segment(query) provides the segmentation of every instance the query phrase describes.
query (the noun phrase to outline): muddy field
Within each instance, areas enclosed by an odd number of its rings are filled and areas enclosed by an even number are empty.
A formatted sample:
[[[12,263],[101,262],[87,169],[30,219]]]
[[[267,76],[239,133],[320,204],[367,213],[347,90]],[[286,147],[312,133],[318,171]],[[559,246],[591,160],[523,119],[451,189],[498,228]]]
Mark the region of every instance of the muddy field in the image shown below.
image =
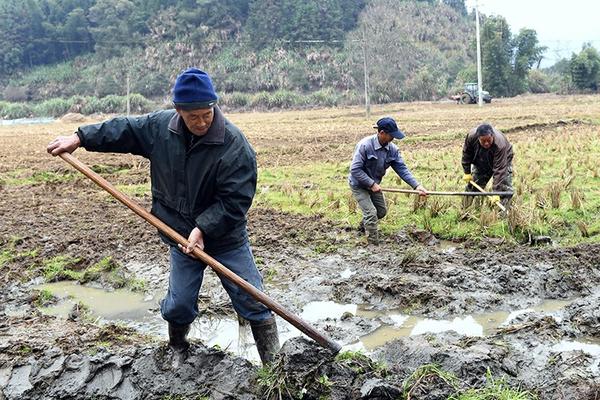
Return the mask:
[[[0,399],[246,399],[263,398],[346,399],[443,399],[490,386],[512,388],[526,398],[555,399],[600,399],[600,244],[590,243],[567,247],[541,241],[534,246],[496,239],[444,242],[411,225],[387,235],[379,248],[369,246],[350,224],[329,221],[318,215],[303,216],[255,206],[248,217],[251,240],[269,295],[344,346],[342,355],[337,357],[296,334],[285,321],[279,320],[282,337],[288,339],[271,371],[260,370],[255,361],[243,359],[230,350],[197,338],[184,364],[176,369],[164,335],[123,322],[106,321],[75,307],[65,319],[41,313],[40,307],[57,300],[45,299],[37,288],[50,275],[54,281],[70,278],[65,272],[50,274],[59,256],[69,260],[70,270],[78,273],[110,256],[121,282],[142,281],[141,296],[163,292],[168,280],[167,251],[152,228],[60,160],[46,155],[45,144],[57,134],[71,133],[80,123],[64,123],[0,126]],[[460,145],[463,132],[481,120],[491,120],[511,132],[511,140],[546,134],[562,123],[574,129],[598,130],[599,98],[548,96],[501,101],[483,110],[453,104],[415,103],[375,108],[374,114],[400,114],[412,138],[403,148],[415,151]],[[244,130],[258,153],[260,168],[349,159],[356,139],[372,132],[360,109],[292,112],[234,114],[229,117]],[[80,149],[75,155],[148,208],[148,162],[134,156],[87,153]],[[231,318],[232,312],[214,274],[210,273],[199,302],[206,318]],[[114,288],[116,280],[102,273],[84,279],[87,286]],[[155,306],[149,306],[151,314],[159,314]]]

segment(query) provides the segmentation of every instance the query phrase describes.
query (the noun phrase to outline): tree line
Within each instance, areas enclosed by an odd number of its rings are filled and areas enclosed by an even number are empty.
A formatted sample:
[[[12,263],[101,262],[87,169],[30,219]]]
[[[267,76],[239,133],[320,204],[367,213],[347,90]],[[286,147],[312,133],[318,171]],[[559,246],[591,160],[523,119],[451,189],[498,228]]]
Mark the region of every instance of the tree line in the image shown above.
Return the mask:
[[[465,82],[476,81],[474,15],[468,13],[463,0],[73,0],[0,0],[0,91],[3,100],[44,100],[77,96],[101,97],[126,94],[126,79],[131,91],[153,99],[165,98],[175,76],[188,65],[200,66],[212,74],[219,90],[232,105],[240,107],[258,105],[358,104],[364,96],[365,75],[369,80],[371,102],[439,99],[459,90]],[[514,35],[502,16],[481,16],[481,32],[484,88],[496,96],[511,96],[528,91],[598,90],[600,63],[597,52],[591,45],[546,72],[537,69],[545,51],[539,44],[535,30],[524,29]]]

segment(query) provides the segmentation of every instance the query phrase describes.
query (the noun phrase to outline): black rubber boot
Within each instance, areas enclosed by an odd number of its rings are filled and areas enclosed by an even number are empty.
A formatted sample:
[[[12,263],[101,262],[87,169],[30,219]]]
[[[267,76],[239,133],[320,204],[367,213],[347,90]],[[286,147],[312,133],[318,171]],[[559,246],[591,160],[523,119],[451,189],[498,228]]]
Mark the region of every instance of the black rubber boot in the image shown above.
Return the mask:
[[[369,244],[375,245],[379,245],[380,242],[379,237],[379,232],[376,226],[375,228],[372,227],[367,227],[366,232],[367,230],[367,240]]]
[[[190,345],[186,337],[190,330],[191,324],[181,325],[174,324],[169,322],[168,326],[169,340],[169,346],[175,351],[181,353],[187,351]]]
[[[251,328],[257,349],[262,362],[263,366],[271,363],[280,348],[279,339],[275,317],[264,321],[250,321]]]

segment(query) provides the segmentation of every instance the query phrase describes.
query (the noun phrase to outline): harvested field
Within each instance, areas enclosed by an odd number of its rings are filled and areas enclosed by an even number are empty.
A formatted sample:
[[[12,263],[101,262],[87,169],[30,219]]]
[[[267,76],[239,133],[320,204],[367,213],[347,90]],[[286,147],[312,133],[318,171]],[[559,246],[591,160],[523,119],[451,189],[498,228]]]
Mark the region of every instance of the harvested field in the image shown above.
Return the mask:
[[[0,399],[60,399],[64,398],[177,399],[329,398],[334,399],[445,399],[501,387],[515,394],[510,399],[600,399],[600,391],[600,133],[600,96],[548,96],[506,98],[481,108],[451,103],[412,103],[377,106],[368,120],[359,108],[226,115],[245,132],[258,153],[259,173],[258,193],[248,218],[251,241],[269,295],[346,347],[337,357],[298,336],[285,321],[279,320],[282,338],[288,338],[279,361],[266,371],[199,334],[183,367],[174,370],[163,334],[148,327],[161,326],[153,297],[144,313],[155,318],[150,324],[132,317],[108,319],[95,314],[93,304],[79,304],[65,319],[41,312],[60,301],[38,286],[45,282],[74,280],[95,288],[125,288],[148,298],[165,290],[168,278],[167,252],[153,228],[61,160],[47,155],[44,147],[55,135],[72,133],[80,123],[0,126]],[[368,246],[355,229],[359,215],[347,191],[346,174],[355,142],[372,131],[372,121],[385,114],[394,116],[409,136],[399,144],[409,167],[426,187],[439,190],[460,190],[460,152],[465,133],[485,120],[506,132],[515,147],[515,211],[505,219],[488,205],[462,212],[459,199],[430,198],[424,206],[405,195],[389,195],[390,212],[381,224],[385,239],[379,247]],[[77,157],[148,209],[150,204],[148,162],[136,156],[76,151]],[[216,276],[209,272],[200,300],[203,317],[233,321],[232,311]],[[390,174],[384,180],[385,186],[402,187]]]

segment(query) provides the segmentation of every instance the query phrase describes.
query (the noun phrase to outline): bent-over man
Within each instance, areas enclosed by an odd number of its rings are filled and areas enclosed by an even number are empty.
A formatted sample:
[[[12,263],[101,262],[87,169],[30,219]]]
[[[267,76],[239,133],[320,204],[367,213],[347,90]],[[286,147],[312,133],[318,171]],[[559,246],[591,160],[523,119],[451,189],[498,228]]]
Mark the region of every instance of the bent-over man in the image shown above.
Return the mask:
[[[493,191],[513,191],[512,184],[512,167],[513,153],[512,146],[502,132],[485,123],[480,125],[471,131],[465,138],[462,155],[462,163],[464,174],[463,179],[467,184],[466,191],[475,191],[478,190],[469,183],[473,181],[481,187],[485,186],[493,176]],[[491,201],[500,203],[507,207],[512,196],[492,196]],[[469,206],[472,202],[472,197],[465,197],[465,206]]]
[[[72,152],[81,146],[89,151],[131,153],[150,159],[152,202],[152,213],[183,236],[188,238],[189,246],[182,247],[161,233],[162,240],[170,247],[170,267],[169,285],[166,295],[160,304],[162,317],[168,322],[169,346],[180,355],[188,349],[189,343],[186,337],[198,313],[198,297],[206,265],[190,255],[195,245],[199,247],[259,290],[263,290],[262,277],[255,264],[246,229],[246,215],[255,194],[257,179],[257,169],[255,153],[243,133],[224,116],[217,104],[218,98],[209,75],[201,70],[190,68],[177,77],[173,90],[174,110],[164,110],[137,117],[119,117],[97,124],[80,127],[73,135],[59,137],[48,144],[48,152],[55,156],[62,152]],[[277,327],[272,311],[231,282],[222,277],[222,282],[238,315],[249,321],[262,363],[269,363],[279,348]]]

